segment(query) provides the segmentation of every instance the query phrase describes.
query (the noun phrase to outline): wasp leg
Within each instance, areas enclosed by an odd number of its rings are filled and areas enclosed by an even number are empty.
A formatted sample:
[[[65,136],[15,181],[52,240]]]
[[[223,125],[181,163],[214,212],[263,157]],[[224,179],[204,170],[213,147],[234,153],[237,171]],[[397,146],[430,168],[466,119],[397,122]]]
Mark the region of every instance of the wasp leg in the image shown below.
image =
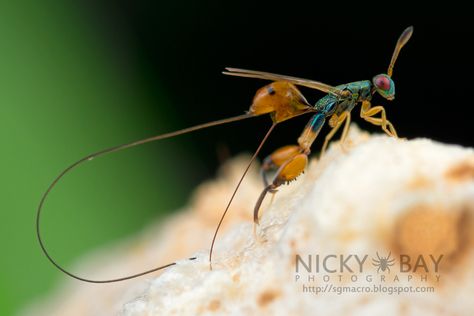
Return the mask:
[[[268,182],[267,174],[269,171],[278,169],[279,167],[290,159],[301,153],[302,151],[301,147],[297,145],[287,145],[289,146],[284,146],[276,150],[270,155],[265,158],[262,165],[261,169],[261,173],[265,188],[269,185],[269,180]],[[275,193],[277,190],[271,190],[270,193]]]
[[[281,184],[289,182],[297,178],[304,170],[308,162],[308,158],[306,153],[299,153],[289,159],[280,166],[276,174],[272,183],[265,187],[255,205],[254,210],[254,223],[258,225],[259,223],[259,210],[264,199],[267,193],[271,192],[277,189]]]
[[[260,209],[261,203],[262,203],[264,198],[267,193],[271,193],[271,199],[269,205],[270,206],[272,205],[275,197],[278,191],[275,187],[275,189],[271,188],[272,186],[271,184],[270,186],[266,186],[264,190],[261,194],[255,206],[257,214],[255,214],[255,209],[254,212],[254,216],[253,233],[254,239],[258,241],[260,240],[259,236],[257,234],[257,228],[259,220],[258,215],[258,209]],[[255,216],[257,216],[257,219],[255,219]],[[269,188],[268,190],[266,189]]]
[[[398,138],[397,133],[393,125],[386,117],[386,112],[383,106],[379,106],[371,107],[370,102],[364,101],[362,105],[360,114],[363,119],[377,126],[381,126],[383,131],[391,137]],[[375,115],[379,113],[380,111],[381,115],[379,118],[372,117]]]
[[[264,176],[265,187],[260,196],[254,208],[254,223],[258,226],[259,218],[258,214],[262,203],[267,193],[274,193],[281,184],[294,180],[303,172],[307,164],[311,146],[319,134],[320,131],[325,122],[325,114],[318,112],[309,120],[298,140],[298,145],[284,146],[277,150],[265,159],[262,168],[262,173]],[[266,178],[266,171],[278,168],[278,169],[271,185]]]
[[[255,240],[259,240],[257,233],[257,227],[259,224],[259,217],[258,213],[262,203],[265,197],[268,192],[276,192],[276,188],[279,186],[273,183],[271,184],[266,186],[260,195],[255,205],[254,210],[254,217],[253,232],[254,238]]]
[[[254,222],[257,226],[259,223],[259,210],[264,199],[267,193],[277,188],[278,186],[279,185],[271,184],[264,188],[258,199],[254,208]]]
[[[345,111],[347,117],[346,118],[345,123],[340,141],[341,150],[346,151],[344,145],[349,130],[351,119],[351,114],[348,110],[346,113]]]
[[[344,127],[340,142],[342,147],[344,142],[347,135],[350,124],[351,116],[350,117],[350,112],[346,111],[345,111],[340,115],[338,116],[335,114],[332,116],[329,122],[330,126],[334,128],[326,135],[324,143],[322,148],[321,155],[322,156],[323,156],[325,152],[329,142],[334,135],[338,130],[344,121],[346,121],[345,127]]]
[[[378,126],[382,126],[382,130],[388,135],[397,139],[399,138],[391,122],[387,120],[384,123],[384,120],[380,118],[374,118],[368,117],[370,118],[363,118],[367,121],[373,124]]]

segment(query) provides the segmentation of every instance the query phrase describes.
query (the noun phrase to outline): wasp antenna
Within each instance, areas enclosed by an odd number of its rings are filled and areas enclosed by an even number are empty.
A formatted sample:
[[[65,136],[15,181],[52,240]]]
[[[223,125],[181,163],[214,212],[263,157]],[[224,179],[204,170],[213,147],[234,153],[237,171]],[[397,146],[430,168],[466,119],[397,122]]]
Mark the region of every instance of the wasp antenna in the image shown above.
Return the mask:
[[[209,256],[209,266],[212,271],[212,258],[213,250],[216,238],[219,230],[224,219],[241,184],[260,151],[270,135],[278,123],[274,122],[269,129],[251,158],[246,168],[238,182],[228,203],[220,219],[215,231],[211,244]]]
[[[58,269],[69,276],[78,280],[91,283],[112,283],[131,279],[145,275],[156,271],[161,270],[176,264],[175,262],[161,266],[139,273],[128,276],[106,280],[92,280],[78,276],[68,271],[55,261],[49,253],[45,245],[41,235],[40,225],[40,221],[44,204],[49,194],[52,190],[65,175],[85,162],[93,160],[94,158],[140,145],[151,142],[169,138],[206,128],[238,121],[256,116],[250,113],[245,114],[206,123],[183,129],[176,131],[155,136],[109,148],[96,152],[80,159],[63,170],[51,183],[43,195],[38,206],[36,214],[36,232],[38,241],[43,252],[50,262]],[[188,259],[191,260],[197,259],[194,257]]]
[[[414,30],[413,26],[410,26],[403,31],[398,40],[394,51],[388,68],[387,75],[391,77],[393,72],[394,65],[398,57],[400,51],[404,45],[408,42],[412,35]]]

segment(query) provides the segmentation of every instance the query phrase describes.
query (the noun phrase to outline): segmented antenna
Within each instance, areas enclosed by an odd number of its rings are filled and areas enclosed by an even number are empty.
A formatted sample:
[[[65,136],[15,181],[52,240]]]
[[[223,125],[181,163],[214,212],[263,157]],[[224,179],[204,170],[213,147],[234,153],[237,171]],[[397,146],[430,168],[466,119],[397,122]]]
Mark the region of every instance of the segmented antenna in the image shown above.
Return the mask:
[[[414,30],[413,26],[410,26],[403,31],[398,40],[394,51],[388,68],[387,74],[390,78],[392,76],[394,65],[398,57],[400,51],[404,45],[408,42],[412,35]]]

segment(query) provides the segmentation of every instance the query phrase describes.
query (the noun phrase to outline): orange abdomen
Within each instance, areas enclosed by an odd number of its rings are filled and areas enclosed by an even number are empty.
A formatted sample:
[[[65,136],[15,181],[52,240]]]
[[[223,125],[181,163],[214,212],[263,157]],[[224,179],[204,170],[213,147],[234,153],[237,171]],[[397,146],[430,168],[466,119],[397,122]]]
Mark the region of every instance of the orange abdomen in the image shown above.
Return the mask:
[[[270,114],[274,122],[280,122],[302,113],[310,107],[310,105],[295,85],[285,81],[276,81],[261,88],[257,91],[249,112],[255,115]]]

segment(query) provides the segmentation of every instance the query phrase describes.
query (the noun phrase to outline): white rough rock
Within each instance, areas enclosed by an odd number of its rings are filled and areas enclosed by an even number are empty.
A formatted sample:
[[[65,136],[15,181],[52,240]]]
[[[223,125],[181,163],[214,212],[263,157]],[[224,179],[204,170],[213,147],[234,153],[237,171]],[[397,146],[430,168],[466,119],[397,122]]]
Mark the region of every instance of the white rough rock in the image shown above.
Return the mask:
[[[313,158],[305,175],[279,191],[272,204],[264,202],[257,239],[252,232],[251,212],[262,186],[255,169],[249,174],[236,198],[216,245],[212,272],[207,259],[210,237],[226,202],[239,176],[246,159],[234,161],[221,177],[200,187],[188,209],[161,225],[156,225],[124,247],[118,247],[117,253],[104,253],[97,275],[101,277],[125,271],[136,271],[177,258],[197,256],[197,261],[184,260],[159,275],[122,284],[117,287],[72,283],[46,307],[41,308],[44,314],[81,315],[102,315],[120,312],[124,315],[321,315],[474,315],[474,309],[474,204],[474,151],[458,146],[441,144],[426,139],[396,140],[383,135],[369,136],[352,126],[345,154],[335,142],[320,162]],[[296,254],[306,263],[309,255],[322,259],[327,255],[368,257],[359,273],[353,257],[348,265],[355,270],[332,273],[322,270],[308,272],[300,262],[296,273]],[[426,260],[428,273],[421,266],[414,272],[400,272],[400,255],[410,256],[412,270],[420,254]],[[382,257],[394,258],[390,271],[379,270],[372,260],[378,253]],[[435,290],[431,292],[374,293],[373,289],[378,286],[391,289]],[[438,272],[434,270],[429,254],[436,258],[442,254]],[[336,266],[339,258],[330,258],[331,268]],[[363,292],[338,293],[333,291],[353,291],[359,289]],[[126,259],[119,251],[128,250]],[[36,316],[40,309],[34,308]]]

